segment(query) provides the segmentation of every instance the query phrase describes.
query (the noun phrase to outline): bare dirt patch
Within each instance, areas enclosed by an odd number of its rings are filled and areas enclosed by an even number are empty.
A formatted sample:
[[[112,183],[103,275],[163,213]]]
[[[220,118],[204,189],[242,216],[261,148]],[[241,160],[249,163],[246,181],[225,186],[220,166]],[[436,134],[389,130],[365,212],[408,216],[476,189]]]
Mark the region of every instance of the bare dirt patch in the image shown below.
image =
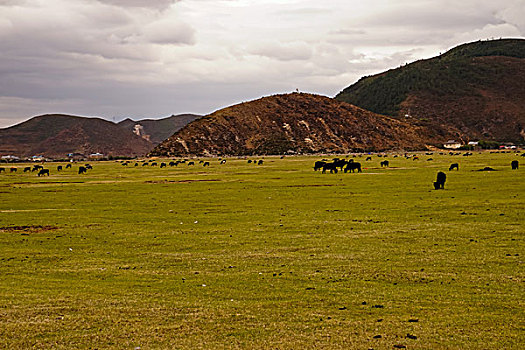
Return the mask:
[[[308,185],[288,185],[283,187],[286,187],[320,187],[329,187],[338,186],[335,184],[312,184]]]
[[[15,233],[21,232],[22,234],[37,233],[54,230],[59,229],[59,227],[55,226],[48,225],[42,226],[44,225],[26,225],[22,226],[10,226],[0,227],[0,232],[17,232]]]
[[[186,180],[170,180],[150,181],[145,181],[145,183],[154,184],[177,183],[184,183],[203,182],[217,182],[222,181],[224,180],[216,179],[188,179]]]

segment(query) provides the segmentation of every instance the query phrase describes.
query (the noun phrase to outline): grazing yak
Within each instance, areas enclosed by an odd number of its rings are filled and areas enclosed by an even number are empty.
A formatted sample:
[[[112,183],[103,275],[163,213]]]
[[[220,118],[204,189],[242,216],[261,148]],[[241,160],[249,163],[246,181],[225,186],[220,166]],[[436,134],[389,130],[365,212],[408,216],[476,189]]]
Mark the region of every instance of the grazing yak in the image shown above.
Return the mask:
[[[314,168],[313,166],[314,171],[316,171],[322,169],[323,167],[326,163],[325,161],[316,161],[314,164]]]
[[[210,164],[207,160],[206,162],[203,162],[203,167],[210,166]]]
[[[257,164],[260,165],[262,165],[264,161],[263,160],[259,160]]]
[[[67,164],[66,167],[66,169],[70,168],[73,166],[71,164]]]
[[[388,167],[389,165],[389,161],[387,160],[383,161],[380,162],[381,167]]]
[[[78,170],[78,174],[83,174],[87,172],[87,168],[83,166],[80,166]]]
[[[371,158],[373,157],[369,156],[364,160],[366,161],[370,161],[373,159]]]
[[[446,175],[445,173],[440,171],[441,172],[438,172],[436,181],[434,183],[434,187],[436,190],[440,189],[444,189],[444,185],[446,181]]]
[[[10,170],[10,172],[16,172],[17,170],[17,168],[15,167],[11,167]]]
[[[41,176],[43,176],[47,174],[48,177],[50,175],[49,170],[50,169],[40,169],[40,170],[37,175],[40,177]]]
[[[4,167],[0,167],[0,172],[5,172],[5,168]]]
[[[166,163],[162,162],[160,165],[160,168],[166,167]]]
[[[31,172],[31,167],[25,167],[23,171],[24,173],[27,172]]]
[[[339,167],[341,171],[343,171],[343,167],[348,163],[346,160],[342,159],[335,158],[333,162],[338,169]]]
[[[511,162],[511,169],[514,170],[518,170],[519,166],[519,162],[516,160],[515,160]]]
[[[330,173],[336,173],[338,172],[337,167],[335,162],[331,162],[333,163],[325,163],[322,168],[322,173],[325,173],[327,169],[328,171],[329,169]]]
[[[459,165],[458,163],[454,163],[450,165],[449,170],[450,171],[454,169],[459,170]]]
[[[42,167],[44,166],[38,165],[34,165],[31,171],[33,171],[31,172],[37,171],[44,168]]]
[[[361,164],[358,162],[348,162],[346,167],[344,170],[345,173],[349,171],[353,172],[357,169],[359,173],[362,172],[361,168]]]
[[[62,165],[58,165],[57,167],[57,171],[59,171],[63,170],[63,169]]]
[[[85,164],[85,168],[87,169],[91,169],[89,170],[93,169],[91,165],[89,164]]]
[[[187,165],[189,166],[192,165],[195,165],[194,161],[190,161],[190,163],[189,161]]]
[[[224,159],[220,161],[220,164],[225,164],[226,162],[226,160]]]
[[[152,162],[151,165],[152,166],[157,166],[157,163],[156,162]]]

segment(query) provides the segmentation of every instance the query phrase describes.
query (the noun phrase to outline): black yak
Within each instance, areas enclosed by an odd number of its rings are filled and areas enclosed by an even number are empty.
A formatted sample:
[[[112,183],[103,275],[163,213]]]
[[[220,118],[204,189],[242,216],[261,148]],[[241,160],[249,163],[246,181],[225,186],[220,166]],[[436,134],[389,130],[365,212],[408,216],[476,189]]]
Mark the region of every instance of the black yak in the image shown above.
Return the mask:
[[[362,172],[361,168],[361,164],[358,162],[349,162],[344,170],[345,173],[349,171],[354,172],[357,168],[358,172]]]
[[[313,166],[314,171],[316,171],[322,169],[323,167],[326,163],[325,161],[316,161],[314,164],[314,168]]]
[[[333,163],[325,163],[322,168],[322,173],[324,173],[327,171],[325,170],[330,170],[330,173],[336,173],[338,172],[337,167],[335,162],[331,162]]]
[[[47,174],[48,177],[50,175],[49,170],[50,169],[41,169],[38,173],[37,175],[40,177],[41,176],[43,176]]]
[[[450,165],[449,170],[450,171],[454,169],[459,170],[459,165],[458,163],[454,163]]]
[[[515,160],[511,162],[511,166],[512,170],[517,170],[519,167],[519,162],[516,160]]]
[[[445,173],[440,171],[441,172],[438,172],[436,181],[434,183],[434,187],[436,190],[440,189],[444,189],[444,185],[446,181],[446,175]]]

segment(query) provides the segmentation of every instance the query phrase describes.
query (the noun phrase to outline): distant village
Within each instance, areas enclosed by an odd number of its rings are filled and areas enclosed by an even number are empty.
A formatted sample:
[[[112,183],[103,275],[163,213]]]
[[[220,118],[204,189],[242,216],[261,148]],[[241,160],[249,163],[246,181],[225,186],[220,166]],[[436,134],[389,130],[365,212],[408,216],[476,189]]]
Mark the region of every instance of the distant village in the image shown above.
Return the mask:
[[[89,154],[75,153],[68,153],[63,159],[54,159],[40,155],[36,155],[24,158],[9,154],[0,156],[0,163],[34,162],[56,161],[55,160],[74,162],[77,161],[94,161],[120,159],[130,159],[134,157],[116,157],[97,152]],[[442,145],[442,149],[455,150],[481,150],[485,149],[498,150],[515,150],[523,147],[519,147],[512,143],[501,144],[494,141],[470,141],[466,143],[454,140],[449,140]],[[150,136],[148,135],[144,135],[142,129],[135,127],[134,133],[140,136]]]
[[[56,159],[51,159],[42,155],[36,155],[29,157],[23,158],[13,155],[2,155],[0,158],[0,162],[6,163],[23,162],[38,162],[51,161]],[[98,153],[93,153],[86,155],[79,153],[69,153],[65,158],[59,160],[66,160],[72,162],[76,161],[97,160],[107,160],[109,156],[96,152]]]

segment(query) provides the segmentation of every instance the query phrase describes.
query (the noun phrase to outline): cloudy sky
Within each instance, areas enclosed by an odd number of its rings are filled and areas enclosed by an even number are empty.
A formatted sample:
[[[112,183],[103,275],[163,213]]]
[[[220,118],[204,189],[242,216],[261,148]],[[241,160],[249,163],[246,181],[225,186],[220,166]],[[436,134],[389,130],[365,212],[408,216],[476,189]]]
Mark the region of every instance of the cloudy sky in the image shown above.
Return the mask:
[[[461,43],[490,38],[523,38],[525,34],[525,0],[328,0],[36,0],[0,0],[0,127],[11,126],[38,114],[57,113],[103,117],[109,120],[153,118],[188,112],[206,114],[223,107],[267,95],[298,90],[332,96],[361,77],[423,58],[433,57]]]

